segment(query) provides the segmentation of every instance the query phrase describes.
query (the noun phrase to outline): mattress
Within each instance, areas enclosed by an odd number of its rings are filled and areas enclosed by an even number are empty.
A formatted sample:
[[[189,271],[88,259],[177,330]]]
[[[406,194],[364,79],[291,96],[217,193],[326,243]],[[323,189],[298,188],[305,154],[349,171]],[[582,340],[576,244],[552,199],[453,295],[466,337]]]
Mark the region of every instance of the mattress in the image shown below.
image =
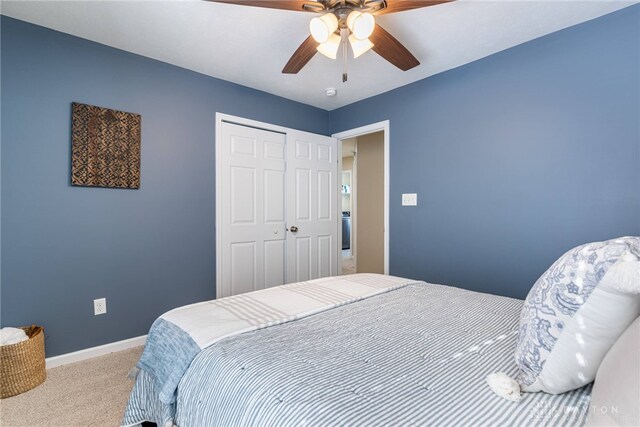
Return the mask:
[[[483,426],[583,425],[589,409],[590,386],[560,395],[539,393],[525,394],[519,403],[507,401],[492,393],[484,379],[489,374],[500,370],[514,377],[518,371],[513,358],[522,301],[427,283],[417,283],[293,321],[226,338],[199,352],[179,382],[175,407],[164,405],[156,399],[153,379],[141,371],[134,388],[124,420],[125,425],[146,420],[162,425],[171,420],[179,426],[381,426],[394,425]]]

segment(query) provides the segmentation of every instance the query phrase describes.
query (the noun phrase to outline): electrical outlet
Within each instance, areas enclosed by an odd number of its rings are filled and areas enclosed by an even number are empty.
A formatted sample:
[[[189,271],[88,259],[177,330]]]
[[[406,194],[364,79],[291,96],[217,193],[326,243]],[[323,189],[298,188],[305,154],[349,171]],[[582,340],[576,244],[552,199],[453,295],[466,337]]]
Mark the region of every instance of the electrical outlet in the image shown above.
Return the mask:
[[[402,206],[417,206],[417,194],[415,193],[404,193],[406,194],[402,194]]]
[[[101,299],[96,299],[92,302],[94,302],[94,315],[106,314],[107,312],[106,298],[99,298]]]

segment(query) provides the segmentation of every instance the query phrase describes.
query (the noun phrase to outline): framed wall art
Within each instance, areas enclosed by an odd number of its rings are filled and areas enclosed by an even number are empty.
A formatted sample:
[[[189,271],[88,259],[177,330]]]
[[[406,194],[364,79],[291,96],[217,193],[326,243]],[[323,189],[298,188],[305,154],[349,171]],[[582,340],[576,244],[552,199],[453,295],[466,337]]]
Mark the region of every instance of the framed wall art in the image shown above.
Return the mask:
[[[71,185],[80,186],[134,189],[140,188],[141,136],[141,115],[79,103],[72,103],[72,156]]]

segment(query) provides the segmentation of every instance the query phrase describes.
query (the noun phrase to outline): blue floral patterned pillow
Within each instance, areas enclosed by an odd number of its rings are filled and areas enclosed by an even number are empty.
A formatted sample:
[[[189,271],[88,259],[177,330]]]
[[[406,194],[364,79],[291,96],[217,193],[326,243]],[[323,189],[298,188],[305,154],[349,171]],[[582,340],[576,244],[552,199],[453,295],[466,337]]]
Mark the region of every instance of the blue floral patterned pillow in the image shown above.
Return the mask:
[[[617,239],[586,244],[570,250],[555,262],[536,282],[527,297],[521,313],[518,341],[515,357],[520,370],[518,380],[523,391],[543,391],[554,394],[566,392],[590,383],[606,353],[620,335],[640,314],[640,237],[625,237]]]

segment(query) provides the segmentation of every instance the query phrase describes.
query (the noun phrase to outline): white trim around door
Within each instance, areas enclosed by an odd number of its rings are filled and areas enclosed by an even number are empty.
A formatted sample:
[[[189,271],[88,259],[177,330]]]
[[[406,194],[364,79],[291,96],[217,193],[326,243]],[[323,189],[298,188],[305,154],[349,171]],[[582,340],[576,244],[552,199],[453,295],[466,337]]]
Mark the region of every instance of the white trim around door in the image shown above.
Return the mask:
[[[330,135],[338,140],[338,150],[341,154],[342,148],[342,140],[356,137],[382,131],[384,135],[384,273],[389,274],[389,191],[390,176],[389,172],[390,168],[389,157],[390,123],[389,120],[379,122]],[[341,211],[341,206],[338,207]]]

